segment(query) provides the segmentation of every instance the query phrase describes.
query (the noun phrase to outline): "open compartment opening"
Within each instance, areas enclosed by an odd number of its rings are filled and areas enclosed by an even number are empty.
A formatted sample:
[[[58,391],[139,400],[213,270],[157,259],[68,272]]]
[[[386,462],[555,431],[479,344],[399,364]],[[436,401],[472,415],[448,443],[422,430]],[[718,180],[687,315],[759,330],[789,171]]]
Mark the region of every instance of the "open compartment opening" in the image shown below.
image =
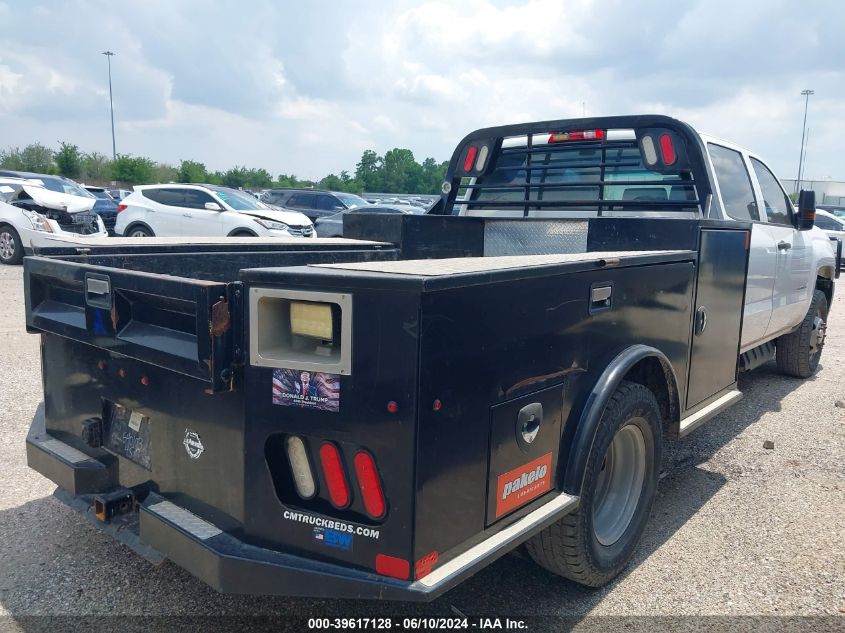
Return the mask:
[[[257,366],[318,371],[347,375],[351,374],[351,319],[352,315],[351,296],[347,294],[255,288],[250,291],[250,364]]]

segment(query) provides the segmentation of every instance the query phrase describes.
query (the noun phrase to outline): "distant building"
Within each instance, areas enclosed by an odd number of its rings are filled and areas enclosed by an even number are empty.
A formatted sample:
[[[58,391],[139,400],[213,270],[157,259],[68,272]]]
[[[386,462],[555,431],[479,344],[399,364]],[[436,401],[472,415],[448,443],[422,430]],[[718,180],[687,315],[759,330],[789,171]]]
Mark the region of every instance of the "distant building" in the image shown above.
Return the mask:
[[[845,181],[837,181],[828,179],[816,180],[801,179],[801,185],[798,189],[804,189],[816,191],[816,204],[830,204],[832,205],[845,204]],[[782,183],[788,193],[796,192],[796,179],[782,179]]]

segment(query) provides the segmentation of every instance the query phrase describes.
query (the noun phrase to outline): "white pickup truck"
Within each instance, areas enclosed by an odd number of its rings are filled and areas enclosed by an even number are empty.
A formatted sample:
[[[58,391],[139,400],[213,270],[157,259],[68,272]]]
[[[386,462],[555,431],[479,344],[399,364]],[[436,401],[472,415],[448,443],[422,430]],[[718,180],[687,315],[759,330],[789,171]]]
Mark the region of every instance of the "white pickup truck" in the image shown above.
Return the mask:
[[[773,172],[759,156],[734,144],[700,133],[707,150],[707,155],[714,178],[715,191],[709,217],[752,223],[751,239],[740,350],[742,370],[752,369],[776,356],[778,368],[786,374],[807,378],[817,369],[825,334],[825,323],[833,295],[837,264],[836,244],[819,228],[802,229],[791,201]]]

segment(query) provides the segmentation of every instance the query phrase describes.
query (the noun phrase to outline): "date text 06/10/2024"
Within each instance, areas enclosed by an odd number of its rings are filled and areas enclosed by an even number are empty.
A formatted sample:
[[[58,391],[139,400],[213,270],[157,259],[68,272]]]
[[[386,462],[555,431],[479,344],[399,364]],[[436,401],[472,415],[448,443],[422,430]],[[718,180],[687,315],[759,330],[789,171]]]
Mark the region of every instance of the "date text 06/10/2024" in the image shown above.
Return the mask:
[[[354,618],[308,618],[308,630],[396,630],[405,631],[420,630],[424,631],[435,630],[477,630],[481,631],[504,630],[527,630],[527,623],[522,619],[501,618],[495,617],[491,618],[481,617],[476,618],[456,617],[405,617],[400,620],[388,617],[358,617]]]

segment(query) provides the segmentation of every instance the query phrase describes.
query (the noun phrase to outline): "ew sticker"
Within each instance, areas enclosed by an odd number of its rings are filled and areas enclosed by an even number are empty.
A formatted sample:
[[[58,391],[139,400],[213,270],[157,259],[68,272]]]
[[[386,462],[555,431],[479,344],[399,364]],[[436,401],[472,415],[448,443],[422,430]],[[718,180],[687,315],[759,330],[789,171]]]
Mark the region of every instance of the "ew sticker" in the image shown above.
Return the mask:
[[[327,373],[288,369],[274,369],[272,379],[272,403],[276,405],[335,412],[339,412],[340,394],[340,384],[339,375]]]

